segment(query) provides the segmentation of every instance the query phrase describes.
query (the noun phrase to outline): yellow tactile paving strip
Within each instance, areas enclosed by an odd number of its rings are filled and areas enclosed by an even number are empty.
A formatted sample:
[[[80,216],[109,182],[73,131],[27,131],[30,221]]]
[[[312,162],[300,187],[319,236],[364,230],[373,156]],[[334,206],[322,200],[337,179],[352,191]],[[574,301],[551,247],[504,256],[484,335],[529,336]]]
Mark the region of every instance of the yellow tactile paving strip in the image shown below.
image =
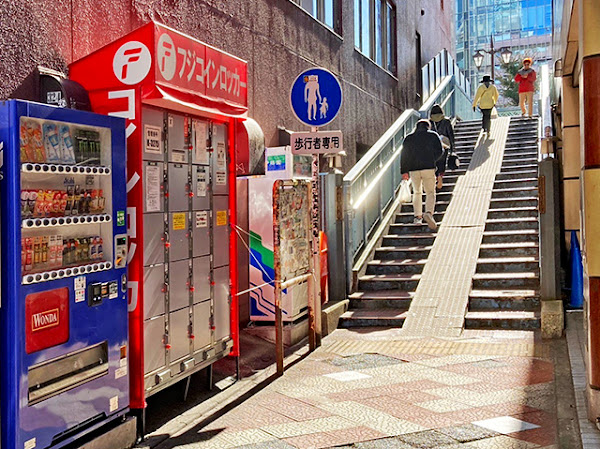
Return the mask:
[[[434,356],[447,355],[474,355],[497,356],[507,356],[551,358],[550,347],[533,341],[513,342],[491,343],[487,338],[479,342],[473,341],[426,339],[416,339],[414,340],[379,341],[362,341],[340,340],[323,346],[323,351],[344,356],[353,354],[366,353],[375,353],[391,355],[398,354],[425,354]]]
[[[476,266],[495,178],[501,167],[510,118],[499,118],[493,121],[491,136],[488,140],[480,140],[474,152],[471,162],[465,175],[459,178],[453,192],[452,198],[444,217],[426,264],[401,333],[406,336],[459,336],[462,331],[473,276],[476,270]]]

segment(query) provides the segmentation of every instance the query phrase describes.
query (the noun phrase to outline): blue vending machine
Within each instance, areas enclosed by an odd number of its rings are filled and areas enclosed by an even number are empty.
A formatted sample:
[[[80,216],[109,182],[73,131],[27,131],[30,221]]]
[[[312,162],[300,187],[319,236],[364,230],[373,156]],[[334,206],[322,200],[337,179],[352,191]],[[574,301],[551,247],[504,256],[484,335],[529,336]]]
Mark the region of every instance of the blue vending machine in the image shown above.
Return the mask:
[[[0,323],[1,327],[0,399],[1,405],[1,447],[7,449],[62,448],[125,414],[129,405],[127,288],[126,267],[127,262],[125,124],[123,119],[16,100],[0,102],[0,142],[3,164],[0,169],[1,223],[2,246]]]

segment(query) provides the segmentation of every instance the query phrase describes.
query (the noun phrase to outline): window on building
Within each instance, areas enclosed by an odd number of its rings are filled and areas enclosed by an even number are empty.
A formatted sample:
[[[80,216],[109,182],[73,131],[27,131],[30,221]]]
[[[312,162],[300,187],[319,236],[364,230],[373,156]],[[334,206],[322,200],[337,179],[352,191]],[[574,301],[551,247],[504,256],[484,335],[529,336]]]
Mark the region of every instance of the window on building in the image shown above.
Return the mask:
[[[355,13],[354,17],[355,35],[355,47],[365,55],[390,72],[395,73],[396,69],[396,11],[392,2],[388,0],[354,0]]]
[[[299,5],[311,15],[339,34],[341,34],[340,0],[291,0]]]

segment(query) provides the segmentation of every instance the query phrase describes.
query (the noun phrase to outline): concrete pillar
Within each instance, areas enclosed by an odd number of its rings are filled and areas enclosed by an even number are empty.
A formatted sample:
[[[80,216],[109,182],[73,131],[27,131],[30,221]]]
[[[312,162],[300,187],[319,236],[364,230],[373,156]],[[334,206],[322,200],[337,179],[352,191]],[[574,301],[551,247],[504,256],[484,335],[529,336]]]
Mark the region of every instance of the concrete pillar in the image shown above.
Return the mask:
[[[540,295],[542,300],[541,327],[543,338],[559,338],[563,335],[564,323],[564,316],[561,297],[560,276],[560,241],[561,237],[560,233],[559,174],[558,161],[551,156],[541,161],[539,165],[539,192],[540,248]]]
[[[584,271],[589,287],[584,292],[588,318],[587,361],[588,385],[588,418],[594,422],[600,415],[600,240],[597,236],[600,231],[600,209],[597,202],[600,197],[600,146],[600,71],[600,3],[596,0],[579,0],[579,57],[582,61],[580,75],[580,116],[583,171],[582,178],[582,249],[584,257]]]
[[[328,289],[330,301],[338,301],[346,298],[346,281],[344,250],[344,202],[342,184],[343,186],[343,174],[338,171],[321,175],[321,182],[323,198],[323,203],[322,216],[324,220],[323,228],[327,236],[328,244]]]

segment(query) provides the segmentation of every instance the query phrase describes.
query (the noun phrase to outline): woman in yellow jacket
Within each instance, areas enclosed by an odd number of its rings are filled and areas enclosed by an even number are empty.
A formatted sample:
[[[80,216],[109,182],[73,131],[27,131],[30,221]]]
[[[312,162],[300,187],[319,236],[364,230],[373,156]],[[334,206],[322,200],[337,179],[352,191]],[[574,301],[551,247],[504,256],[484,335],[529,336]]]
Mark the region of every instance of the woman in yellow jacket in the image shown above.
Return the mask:
[[[499,94],[497,89],[494,84],[493,84],[489,75],[484,75],[473,101],[473,110],[474,112],[478,104],[482,113],[482,125],[483,131],[489,135],[491,124],[491,116],[492,110],[498,100]]]

